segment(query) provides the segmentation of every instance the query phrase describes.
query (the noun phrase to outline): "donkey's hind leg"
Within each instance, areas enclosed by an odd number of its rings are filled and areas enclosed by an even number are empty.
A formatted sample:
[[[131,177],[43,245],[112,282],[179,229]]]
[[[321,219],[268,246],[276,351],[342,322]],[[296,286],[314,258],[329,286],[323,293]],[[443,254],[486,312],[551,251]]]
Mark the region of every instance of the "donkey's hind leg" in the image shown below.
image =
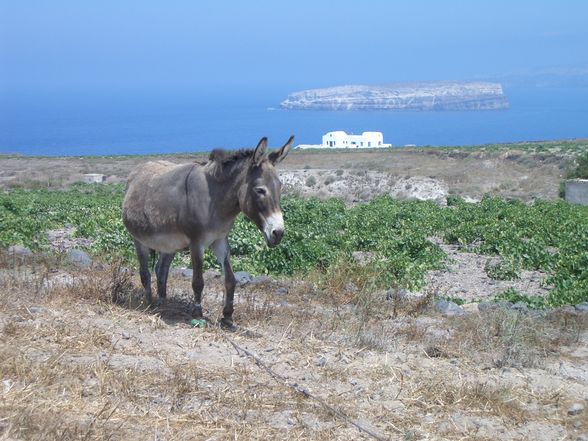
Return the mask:
[[[169,271],[169,269],[175,255],[175,253],[161,253],[155,267],[155,271],[157,280],[158,305],[164,305],[166,301],[167,292],[166,287]]]
[[[145,297],[149,305],[153,304],[152,291],[151,284],[150,261],[152,250],[138,241],[139,240],[134,241],[138,258],[140,270],[140,274],[141,282],[145,292]]]

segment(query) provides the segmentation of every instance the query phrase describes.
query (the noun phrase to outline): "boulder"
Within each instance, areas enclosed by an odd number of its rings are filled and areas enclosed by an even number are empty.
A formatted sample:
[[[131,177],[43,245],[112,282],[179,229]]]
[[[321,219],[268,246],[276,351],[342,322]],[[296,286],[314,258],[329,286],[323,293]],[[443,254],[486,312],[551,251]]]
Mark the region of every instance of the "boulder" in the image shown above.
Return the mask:
[[[234,273],[235,277],[235,278],[238,285],[244,285],[251,282],[253,278],[251,274],[245,271],[238,271]]]
[[[440,312],[443,316],[448,317],[459,316],[465,314],[465,311],[458,305],[456,303],[439,298],[435,302],[434,306],[436,311]]]
[[[66,256],[66,260],[73,265],[82,268],[90,268],[92,265],[92,260],[89,255],[85,252],[81,250],[77,249],[72,249],[67,252]]]
[[[22,258],[29,257],[33,255],[32,251],[28,248],[23,246],[17,245],[13,245],[8,248],[8,253],[10,256]]]

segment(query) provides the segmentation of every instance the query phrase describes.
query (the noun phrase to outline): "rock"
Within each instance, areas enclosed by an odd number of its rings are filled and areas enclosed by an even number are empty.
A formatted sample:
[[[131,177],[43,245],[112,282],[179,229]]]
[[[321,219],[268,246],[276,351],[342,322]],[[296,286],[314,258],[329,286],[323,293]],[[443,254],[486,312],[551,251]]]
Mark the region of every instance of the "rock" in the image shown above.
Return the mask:
[[[190,279],[193,277],[193,270],[189,268],[182,268],[180,271],[180,273],[181,277],[185,278]]]
[[[289,293],[288,289],[284,287],[280,287],[274,292],[278,295],[285,295]]]
[[[23,246],[17,245],[13,245],[8,248],[8,254],[11,256],[15,257],[24,258],[29,257],[33,255],[32,251],[28,248]]]
[[[92,260],[89,255],[85,252],[81,250],[77,249],[73,249],[68,251],[66,255],[66,260],[70,263],[80,268],[90,268],[92,265]]]
[[[460,306],[453,302],[448,301],[444,299],[437,299],[435,302],[435,310],[441,313],[443,316],[448,317],[459,316],[465,314],[465,312]]]
[[[253,277],[250,283],[254,285],[258,285],[267,283],[271,281],[271,278],[268,276],[264,275],[261,275]]]
[[[320,356],[317,361],[316,364],[316,365],[320,367],[324,367],[327,363],[327,359],[324,356]]]
[[[357,286],[352,282],[347,282],[344,287],[344,289],[346,292],[353,293],[357,293],[359,290]]]
[[[6,379],[2,381],[4,388],[4,392],[6,393],[10,391],[14,385],[15,384],[13,380],[9,379]]]
[[[359,263],[361,265],[365,265],[371,261],[374,257],[374,253],[372,252],[366,251],[368,252],[362,251],[356,251],[352,252],[352,258],[353,258],[355,262]]]
[[[130,339],[130,334],[126,331],[122,331],[121,335],[123,339],[127,340]]]
[[[238,285],[244,285],[251,282],[252,278],[253,278],[251,274],[245,271],[238,271],[234,273],[235,277],[235,278]]]
[[[38,306],[32,306],[28,308],[29,312],[35,314],[42,313],[46,311],[46,309],[42,307]]]
[[[422,300],[426,295],[422,292],[415,291],[415,292],[407,290],[403,288],[394,288],[386,291],[385,296],[386,300],[391,301],[402,302],[407,301],[414,302]]]
[[[584,408],[584,405],[580,403],[573,403],[568,410],[568,415],[573,416],[578,415],[583,412]]]
[[[588,302],[583,302],[576,305],[575,308],[577,311],[585,313],[588,313]]]
[[[478,310],[481,312],[487,312],[500,309],[508,309],[512,306],[511,302],[500,301],[500,302],[483,301],[479,303],[478,304]]]
[[[203,277],[203,278],[207,280],[210,279],[216,279],[221,278],[222,274],[219,270],[212,268],[210,268],[204,272]],[[190,278],[192,277],[190,274]]]
[[[467,313],[475,313],[479,311],[479,308],[478,303],[469,303],[461,306],[463,310]]]
[[[522,312],[527,312],[528,310],[529,309],[527,304],[523,302],[517,302],[510,306],[510,309]]]
[[[565,306],[564,306],[558,309],[559,312],[566,314],[573,315],[577,315],[579,311],[573,306],[569,305]]]

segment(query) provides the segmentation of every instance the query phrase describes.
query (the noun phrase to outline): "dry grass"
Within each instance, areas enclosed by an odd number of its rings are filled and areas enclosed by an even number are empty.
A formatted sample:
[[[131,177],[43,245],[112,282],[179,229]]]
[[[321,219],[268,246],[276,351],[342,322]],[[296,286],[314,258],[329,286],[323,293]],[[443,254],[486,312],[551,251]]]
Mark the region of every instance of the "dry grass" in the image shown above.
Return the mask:
[[[531,425],[542,422],[571,435],[587,428],[585,415],[567,417],[566,409],[580,391],[588,391],[586,384],[572,381],[547,371],[527,371],[525,382],[520,380],[521,374],[483,365],[484,351],[508,355],[508,365],[539,366],[581,343],[586,326],[578,317],[550,315],[540,318],[488,315],[451,320],[440,319],[427,306],[430,299],[413,302],[369,293],[369,267],[352,276],[357,289],[350,294],[343,283],[343,268],[319,286],[317,281],[272,282],[238,289],[236,319],[239,324],[256,332],[231,334],[230,338],[262,359],[264,363],[288,382],[280,381],[229,345],[220,328],[191,329],[184,313],[178,309],[146,310],[139,302],[138,280],[115,265],[100,271],[71,273],[71,279],[61,278],[63,271],[54,271],[59,262],[35,259],[21,264],[0,256],[0,344],[0,440],[17,439],[37,440],[242,439],[368,439],[333,409],[387,439],[491,439],[499,428],[504,439],[515,439]],[[184,295],[190,297],[189,282],[171,279],[170,295],[182,308]],[[218,313],[222,287],[219,281],[208,283],[204,299]],[[311,399],[287,385],[296,384],[321,400]],[[538,389],[537,380],[548,376],[551,382]],[[288,295],[275,293],[278,286],[288,287]]]
[[[453,333],[444,341],[444,345],[448,350],[464,354],[474,354],[477,361],[497,367],[507,367],[528,368],[541,367],[547,357],[558,355],[563,347],[569,347],[578,343],[581,334],[588,329],[588,320],[586,316],[559,311],[540,313],[523,313],[508,309],[497,309],[480,315],[471,315],[452,320]]]

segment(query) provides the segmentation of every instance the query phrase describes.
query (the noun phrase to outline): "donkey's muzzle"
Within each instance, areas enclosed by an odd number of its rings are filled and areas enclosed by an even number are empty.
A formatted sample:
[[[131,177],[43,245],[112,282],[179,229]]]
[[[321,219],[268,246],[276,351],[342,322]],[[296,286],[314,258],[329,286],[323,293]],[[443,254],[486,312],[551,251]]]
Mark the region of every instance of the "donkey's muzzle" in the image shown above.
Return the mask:
[[[269,236],[267,241],[269,246],[271,247],[275,247],[276,246],[280,243],[282,238],[284,234],[284,230],[282,229],[275,229],[273,230],[272,230]]]
[[[284,223],[282,213],[278,211],[269,216],[265,220],[263,230],[265,237],[268,246],[273,247],[277,246],[280,242],[284,234]]]

